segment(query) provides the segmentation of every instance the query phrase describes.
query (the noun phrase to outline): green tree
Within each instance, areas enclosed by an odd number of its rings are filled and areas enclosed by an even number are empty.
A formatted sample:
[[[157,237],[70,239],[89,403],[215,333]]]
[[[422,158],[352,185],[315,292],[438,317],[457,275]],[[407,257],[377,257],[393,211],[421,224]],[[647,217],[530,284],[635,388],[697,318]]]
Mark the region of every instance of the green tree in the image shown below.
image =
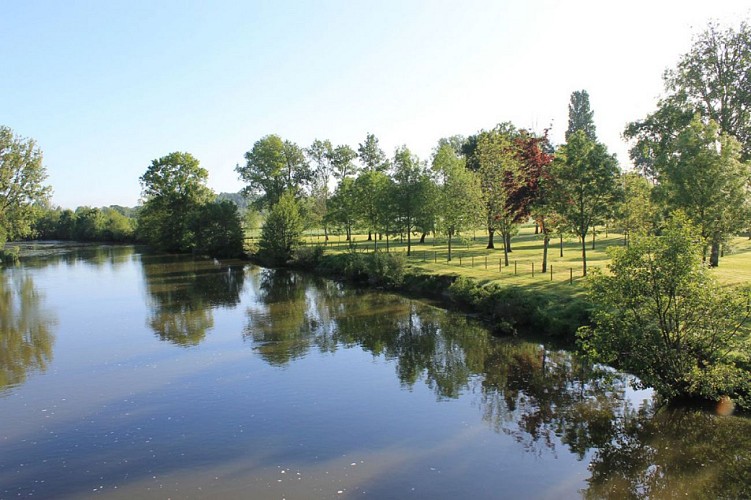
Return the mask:
[[[394,196],[394,203],[402,230],[407,236],[407,256],[411,255],[411,234],[417,227],[418,223],[424,215],[421,211],[429,204],[432,191],[432,182],[422,162],[416,156],[412,154],[406,146],[402,146],[396,149],[393,161]]]
[[[358,172],[358,169],[353,159],[357,158],[357,154],[349,145],[339,145],[332,150],[332,155],[331,159],[334,175],[339,181],[340,181],[346,178],[356,176]]]
[[[355,195],[356,211],[358,219],[362,220],[368,230],[369,234],[380,233],[386,230],[389,215],[388,210],[385,205],[384,200],[389,197],[390,185],[391,181],[385,173],[375,170],[368,170],[360,173],[354,183]],[[371,235],[371,239],[374,243],[374,249],[377,249],[378,237],[373,238]]]
[[[511,196],[517,186],[520,175],[520,168],[519,159],[511,137],[517,132],[505,123],[488,132],[484,132],[479,135],[475,154],[478,164],[482,190],[486,205],[486,213],[487,227],[489,236],[487,249],[494,248],[494,236],[496,231],[500,231],[503,241],[505,266],[510,262],[508,258],[510,238],[515,229],[516,215],[510,208]]]
[[[440,145],[433,160],[433,169],[437,172],[439,180],[437,210],[439,231],[447,236],[448,242],[448,261],[452,261],[452,238],[462,231],[474,228],[481,223],[484,207],[479,179],[475,173],[466,169],[465,161],[457,155],[456,150],[450,143]]]
[[[292,142],[282,140],[278,135],[268,135],[255,142],[252,149],[245,154],[246,166],[237,165],[235,169],[238,173],[241,180],[247,184],[243,191],[248,196],[254,197],[256,206],[269,208],[276,204],[284,192],[290,190],[297,196],[301,195],[308,186],[312,176],[310,167],[301,148]]]
[[[316,139],[305,151],[313,166],[313,171],[311,191],[312,207],[310,211],[316,221],[322,223],[324,231],[324,239],[328,242],[328,203],[330,196],[330,191],[329,184],[333,171],[332,161],[333,155],[333,148],[329,140],[323,140]]]
[[[74,234],[74,239],[78,241],[98,241],[103,239],[102,236],[105,230],[106,220],[105,216],[99,208],[85,207],[76,208],[76,222]]]
[[[568,109],[569,111],[568,128],[565,134],[567,142],[571,135],[581,129],[591,141],[596,141],[596,128],[593,119],[593,112],[590,107],[589,96],[587,90],[581,90],[572,92]]]
[[[565,219],[565,225],[571,228],[581,241],[583,275],[587,275],[586,237],[590,228],[599,221],[607,217],[615,203],[620,197],[619,170],[616,158],[608,153],[604,145],[590,140],[582,129],[571,134],[567,143],[560,148],[553,163],[552,174],[552,192],[555,211]]]
[[[135,234],[135,220],[112,208],[103,208],[102,212],[105,218],[103,240],[117,242],[122,242],[133,241]]]
[[[665,398],[692,397],[716,400],[725,395],[730,396],[746,407],[751,407],[751,374],[748,370],[748,351],[742,346],[747,337],[742,327],[748,316],[748,296],[717,285],[701,263],[699,246],[695,241],[694,232],[684,215],[675,215],[660,236],[636,237],[629,247],[613,247],[609,274],[596,273],[590,281],[590,295],[596,307],[593,317],[595,326],[581,328],[578,335],[581,347],[598,362],[616,365],[639,378],[636,384],[640,387],[652,387]],[[745,364],[746,369],[739,368],[739,363]]]
[[[705,244],[703,255],[705,260],[710,249],[709,262],[714,268],[719,264],[720,246],[729,235],[738,230],[749,216],[748,191],[751,180],[751,170],[748,164],[740,161],[740,145],[734,138],[721,132],[717,124],[712,121],[706,123],[697,115],[688,126],[678,134],[671,154],[657,164],[659,174],[656,194],[667,208],[683,210],[696,225]]]
[[[358,216],[357,209],[358,198],[354,180],[350,177],[345,177],[339,184],[335,192],[330,201],[330,210],[328,216],[330,221],[345,228],[346,240],[351,242],[352,232],[353,228],[357,221]]]
[[[746,22],[742,22],[737,31],[731,28],[723,29],[715,23],[710,23],[707,28],[695,38],[690,51],[682,55],[676,67],[666,72],[664,76],[665,86],[669,96],[680,106],[700,113],[703,118],[715,120],[723,132],[733,136],[742,144],[743,160],[751,159],[751,75],[751,26]]]
[[[213,199],[214,195],[206,185],[209,173],[200,166],[198,160],[188,153],[175,152],[161,158],[154,160],[140,179],[144,204],[138,215],[138,223],[141,236],[149,244],[161,250],[173,252],[190,252],[196,245],[195,236],[190,226],[194,210]]]
[[[653,203],[652,196],[653,186],[647,178],[637,172],[624,172],[621,176],[621,181],[623,192],[623,198],[615,210],[615,221],[622,227],[624,238],[624,244],[628,244],[631,237],[635,234],[653,234],[658,226],[659,218],[658,207]]]
[[[242,255],[244,234],[237,205],[230,201],[225,200],[221,201],[218,200],[201,205],[193,210],[191,221],[191,228],[195,238],[194,253],[220,258],[234,258]]]
[[[284,264],[291,259],[294,251],[301,241],[303,229],[303,222],[295,196],[291,190],[282,194],[277,204],[272,207],[265,221],[262,231],[260,242],[260,256],[271,264],[278,265]]]
[[[0,126],[0,250],[8,239],[15,239],[29,235],[40,206],[45,204],[51,192],[51,188],[43,184],[48,176],[42,163],[43,159],[42,153],[33,139],[24,139],[15,135],[9,127]]]
[[[385,172],[389,167],[389,163],[385,153],[380,147],[378,139],[372,134],[368,133],[364,142],[358,145],[358,157],[363,165],[364,170],[377,171]]]

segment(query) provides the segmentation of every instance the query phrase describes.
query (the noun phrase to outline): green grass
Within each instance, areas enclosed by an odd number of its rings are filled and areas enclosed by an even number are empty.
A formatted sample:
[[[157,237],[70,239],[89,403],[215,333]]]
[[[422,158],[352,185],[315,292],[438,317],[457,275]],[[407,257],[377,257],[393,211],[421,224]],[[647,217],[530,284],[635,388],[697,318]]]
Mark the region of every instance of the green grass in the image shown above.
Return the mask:
[[[552,272],[541,273],[543,244],[541,235],[534,235],[534,225],[529,224],[521,227],[519,233],[512,238],[512,251],[509,255],[509,266],[503,265],[503,251],[500,238],[496,238],[496,249],[487,250],[487,233],[480,231],[465,236],[465,240],[452,242],[452,262],[447,261],[448,251],[446,238],[427,236],[424,244],[418,243],[419,237],[413,238],[411,255],[408,260],[409,268],[414,271],[429,274],[445,274],[462,275],[481,282],[494,282],[520,286],[533,290],[540,290],[569,297],[577,296],[583,292],[583,283],[580,242],[574,238],[564,239],[563,254],[561,258],[558,237],[551,240],[548,252],[548,265],[552,267]],[[738,237],[731,241],[730,252],[720,259],[720,266],[712,271],[721,283],[736,286],[751,284],[751,240],[745,237]],[[597,227],[595,250],[592,249],[591,232],[587,239],[587,254],[588,270],[599,268],[605,270],[611,259],[606,248],[623,245],[623,234],[610,231],[606,237],[604,227]],[[326,247],[326,253],[349,252],[349,244],[343,234],[331,234]],[[367,234],[354,234],[352,243],[358,252],[373,252],[373,241],[367,242]],[[307,245],[324,245],[324,238],[322,232],[311,231],[304,236]],[[389,252],[406,252],[408,242],[397,237],[389,240]],[[386,239],[378,241],[378,251],[386,251]]]

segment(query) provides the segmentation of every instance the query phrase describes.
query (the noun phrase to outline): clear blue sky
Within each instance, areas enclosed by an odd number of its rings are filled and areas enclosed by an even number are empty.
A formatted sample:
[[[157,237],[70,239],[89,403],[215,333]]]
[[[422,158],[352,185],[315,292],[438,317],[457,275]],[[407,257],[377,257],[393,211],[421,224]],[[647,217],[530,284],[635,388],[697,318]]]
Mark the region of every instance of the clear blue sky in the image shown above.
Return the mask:
[[[751,17],[749,1],[501,1],[412,1],[408,0],[350,1],[77,1],[5,0],[0,18],[0,50],[3,68],[0,80],[0,122],[22,136],[36,139],[44,153],[55,204],[65,207],[137,204],[140,193],[139,179],[152,160],[174,151],[189,151],[210,171],[209,186],[218,191],[236,191],[242,187],[233,169],[258,138],[274,132],[305,147],[317,137],[356,147],[369,131],[377,135],[388,154],[403,143],[424,159],[439,138],[455,134],[467,135],[504,121],[539,131],[553,123],[552,139],[561,143],[567,123],[567,107],[571,91],[588,90],[600,138],[625,166],[627,147],[619,137],[626,123],[651,112],[662,89],[661,74],[689,49],[692,35],[702,30],[710,19],[732,24]]]

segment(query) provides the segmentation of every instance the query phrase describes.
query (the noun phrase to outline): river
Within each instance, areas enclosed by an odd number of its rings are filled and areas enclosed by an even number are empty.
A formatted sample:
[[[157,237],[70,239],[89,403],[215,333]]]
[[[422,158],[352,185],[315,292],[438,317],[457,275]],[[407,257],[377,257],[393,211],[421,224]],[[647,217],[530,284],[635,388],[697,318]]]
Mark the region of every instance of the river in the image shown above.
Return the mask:
[[[242,262],[224,262],[151,254],[126,246],[78,246],[45,244],[28,247],[20,266],[3,270],[0,281],[0,498],[73,498],[491,498],[739,498],[751,496],[751,420],[742,417],[655,407],[649,391],[632,391],[627,375],[589,364],[570,353],[523,339],[497,339],[473,319],[394,294],[360,290],[308,275],[262,268]]]

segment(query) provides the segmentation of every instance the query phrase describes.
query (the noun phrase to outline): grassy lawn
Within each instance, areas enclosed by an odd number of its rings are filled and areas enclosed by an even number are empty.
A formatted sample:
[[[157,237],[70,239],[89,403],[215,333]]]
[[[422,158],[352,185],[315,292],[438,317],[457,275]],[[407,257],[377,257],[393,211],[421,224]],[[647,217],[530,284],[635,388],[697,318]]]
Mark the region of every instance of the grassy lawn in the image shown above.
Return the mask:
[[[445,238],[434,238],[429,235],[423,244],[418,243],[419,237],[412,239],[412,253],[408,260],[409,266],[414,270],[432,274],[459,274],[484,282],[493,281],[536,289],[566,296],[575,296],[583,292],[582,281],[581,248],[578,239],[572,238],[564,239],[562,258],[560,254],[560,241],[556,238],[551,240],[548,252],[548,273],[540,273],[542,261],[542,237],[534,234],[534,226],[530,224],[521,227],[519,233],[512,238],[508,267],[503,265],[503,251],[500,238],[496,238],[496,249],[487,250],[487,234],[480,230],[462,241],[454,241],[452,245],[452,262],[447,262],[448,250]],[[745,237],[738,237],[731,241],[731,252],[720,259],[720,266],[711,272],[722,282],[731,285],[745,285],[751,283],[751,240]],[[588,269],[598,268],[605,269],[610,260],[607,247],[623,245],[623,234],[610,232],[606,236],[604,228],[598,227],[594,251],[590,234],[587,241]],[[350,249],[344,235],[331,233],[326,252],[344,252]],[[367,234],[355,234],[353,238],[354,247],[360,252],[373,252],[373,241],[367,242]],[[389,240],[389,252],[406,252],[408,242],[397,237]],[[322,232],[308,232],[305,237],[306,243],[313,245],[325,243]],[[386,251],[386,239],[377,242],[380,251]]]

